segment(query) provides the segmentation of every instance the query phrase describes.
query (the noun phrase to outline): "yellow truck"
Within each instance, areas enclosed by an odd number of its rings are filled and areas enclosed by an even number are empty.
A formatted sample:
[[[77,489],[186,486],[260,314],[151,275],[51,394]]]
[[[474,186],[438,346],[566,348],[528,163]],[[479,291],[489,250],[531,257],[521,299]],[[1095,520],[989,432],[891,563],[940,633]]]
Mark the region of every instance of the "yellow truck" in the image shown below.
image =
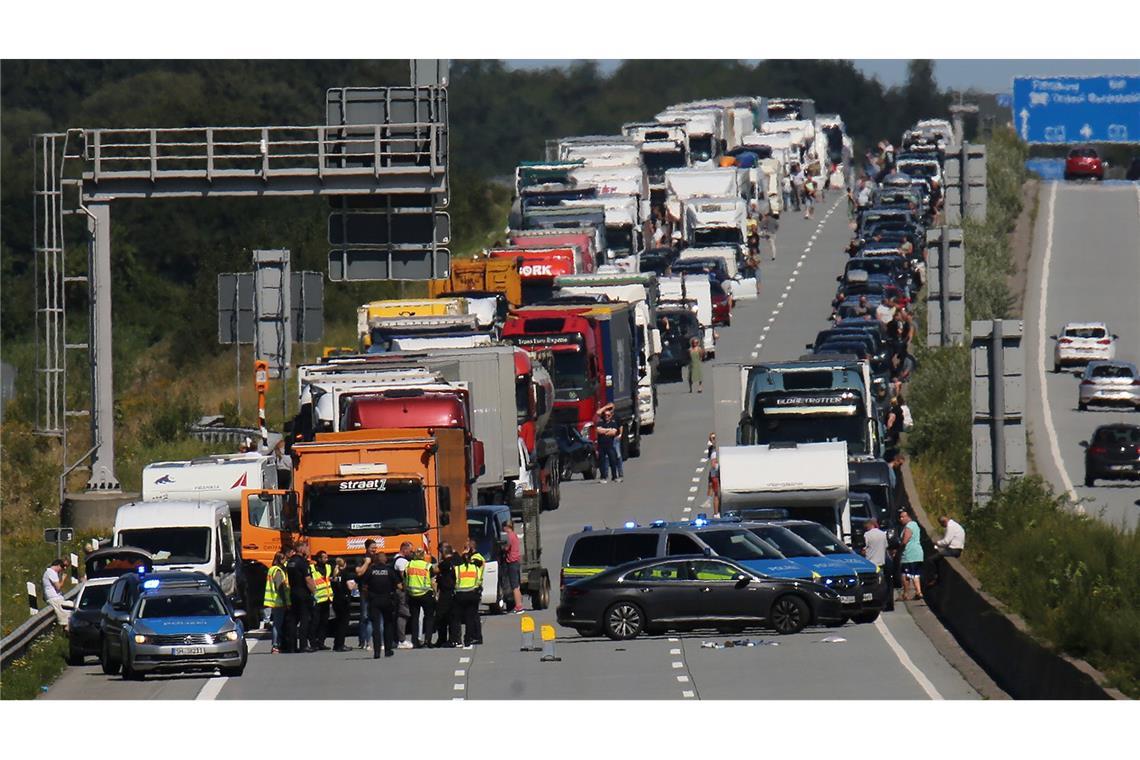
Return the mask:
[[[429,280],[429,294],[436,298],[450,294],[479,293],[502,293],[512,308],[519,306],[522,301],[522,281],[519,269],[519,261],[515,259],[487,258],[480,258],[471,260],[452,260],[449,279]]]
[[[375,319],[399,318],[433,316],[447,316],[464,315],[468,313],[467,299],[460,297],[425,299],[400,299],[378,300],[361,305],[358,309],[357,325],[361,350],[366,350],[371,344],[370,323]]]

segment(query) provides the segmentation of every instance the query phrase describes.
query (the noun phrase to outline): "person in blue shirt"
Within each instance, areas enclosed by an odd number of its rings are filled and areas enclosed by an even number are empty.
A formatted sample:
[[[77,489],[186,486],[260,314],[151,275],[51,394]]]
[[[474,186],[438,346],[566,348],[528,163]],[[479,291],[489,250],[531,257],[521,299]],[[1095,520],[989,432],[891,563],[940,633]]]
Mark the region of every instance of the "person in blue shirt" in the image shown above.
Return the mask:
[[[902,549],[901,564],[901,569],[903,576],[903,591],[901,599],[905,601],[909,599],[909,590],[913,585],[914,591],[913,598],[917,600],[922,599],[921,576],[924,555],[921,543],[921,529],[919,525],[905,510],[900,513],[901,528],[900,539]]]

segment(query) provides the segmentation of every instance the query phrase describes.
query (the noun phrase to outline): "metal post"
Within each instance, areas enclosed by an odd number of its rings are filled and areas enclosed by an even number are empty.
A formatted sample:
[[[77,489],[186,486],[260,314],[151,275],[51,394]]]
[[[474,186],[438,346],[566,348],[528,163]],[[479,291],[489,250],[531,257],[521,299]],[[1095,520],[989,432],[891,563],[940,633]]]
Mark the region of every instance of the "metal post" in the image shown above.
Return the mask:
[[[91,278],[90,347],[92,386],[92,439],[94,451],[88,490],[105,491],[119,491],[120,484],[114,473],[114,424],[113,407],[112,330],[110,212],[110,203],[93,203],[88,206],[88,228],[90,235]]]
[[[939,300],[941,312],[940,324],[941,328],[940,345],[944,347],[951,345],[951,331],[949,325],[949,307],[950,303],[949,284],[949,277],[950,269],[948,252],[949,244],[948,227],[944,225],[941,228],[941,242],[939,250]]]
[[[969,172],[968,149],[968,143],[962,141],[960,151],[960,184],[961,188],[960,197],[961,218],[964,219],[967,217],[969,205]]]
[[[1004,482],[1006,470],[1006,458],[1004,433],[1005,423],[1004,374],[1003,340],[1002,319],[993,319],[992,324],[990,355],[991,446],[993,461],[993,493],[999,492]]]
[[[242,412],[241,389],[240,324],[239,308],[240,304],[240,278],[235,278],[234,295],[234,303],[232,323],[235,351],[235,387],[236,391],[238,424],[241,424]]]

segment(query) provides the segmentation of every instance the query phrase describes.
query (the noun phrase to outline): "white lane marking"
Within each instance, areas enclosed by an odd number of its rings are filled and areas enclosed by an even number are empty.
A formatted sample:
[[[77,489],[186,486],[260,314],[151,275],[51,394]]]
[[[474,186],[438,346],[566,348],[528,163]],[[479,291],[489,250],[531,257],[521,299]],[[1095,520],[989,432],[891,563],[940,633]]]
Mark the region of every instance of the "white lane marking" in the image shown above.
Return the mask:
[[[768,332],[770,330],[770,326],[766,325],[762,328],[764,332]]]
[[[698,477],[693,477],[691,480],[691,482],[695,483],[699,483],[701,479]]]
[[[687,499],[689,501],[694,501],[696,497],[692,496],[688,496]]]
[[[459,662],[462,664],[467,664],[471,662],[471,657],[465,656],[459,658]]]
[[[689,690],[683,690],[682,694],[684,698],[694,698],[695,695],[693,691]]]
[[[226,676],[217,676],[209,679],[205,682],[194,700],[199,700],[210,701],[215,700],[230,678]],[[257,639],[247,638],[244,641],[247,650],[247,654],[252,652],[259,642]]]
[[[754,351],[750,353],[751,358],[757,358],[758,356],[758,352]]]
[[[670,649],[670,654],[673,655],[680,655],[682,650],[678,648],[677,648]]]
[[[453,690],[456,691],[463,691],[465,688],[464,684],[458,683],[457,683],[453,685]]]
[[[673,637],[669,637],[668,640],[670,642],[678,642],[679,640],[679,638]]]
[[[768,321],[770,325],[772,323],[775,321],[775,317],[771,317]]]
[[[922,671],[917,668],[906,652],[891,633],[881,618],[875,620],[875,626],[903,666],[914,678],[930,699],[935,700],[943,700],[942,696]]]
[[[699,474],[704,472],[704,468],[703,466],[695,468],[695,472]]]
[[[466,671],[462,669],[458,669],[454,671],[454,676],[457,677],[465,677]]]
[[[694,486],[689,488],[690,493],[694,493],[698,490],[697,487]]]
[[[671,663],[673,669],[680,669],[684,667],[684,663],[682,662],[677,662],[675,661]]]
[[[690,680],[689,676],[685,675],[679,675],[676,677],[678,682],[683,683],[688,683]]]
[[[1050,189],[1045,248],[1041,270],[1040,297],[1037,330],[1037,362],[1038,378],[1044,414],[1044,422],[1052,458],[1061,478],[1066,492],[1071,500],[1077,503],[1077,497],[1070,479],[1061,458],[1049,400],[1045,369],[1045,335],[1047,331],[1046,310],[1048,294],[1049,269],[1052,252],[1055,204],[1058,183],[1053,182]],[[1084,508],[1078,502],[1077,507],[1079,512],[1084,513]]]
[[[691,508],[687,506],[682,509],[683,513],[691,513],[692,509]]]
[[[708,460],[708,458],[707,457],[703,457],[698,460],[702,463],[706,463]]]
[[[778,307],[783,308],[781,307],[785,304],[785,300],[780,300],[777,305]]]

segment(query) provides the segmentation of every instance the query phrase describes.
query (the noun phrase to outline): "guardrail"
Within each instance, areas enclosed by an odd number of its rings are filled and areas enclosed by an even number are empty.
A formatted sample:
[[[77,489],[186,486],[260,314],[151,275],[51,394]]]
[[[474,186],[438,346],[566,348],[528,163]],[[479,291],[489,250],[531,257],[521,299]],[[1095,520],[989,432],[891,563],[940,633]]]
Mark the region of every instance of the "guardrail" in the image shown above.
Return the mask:
[[[26,651],[36,639],[50,631],[55,624],[55,611],[49,606],[39,611],[15,629],[0,642],[0,670],[7,669],[11,663],[23,656]],[[73,601],[78,593],[79,585],[64,593],[65,600]]]

